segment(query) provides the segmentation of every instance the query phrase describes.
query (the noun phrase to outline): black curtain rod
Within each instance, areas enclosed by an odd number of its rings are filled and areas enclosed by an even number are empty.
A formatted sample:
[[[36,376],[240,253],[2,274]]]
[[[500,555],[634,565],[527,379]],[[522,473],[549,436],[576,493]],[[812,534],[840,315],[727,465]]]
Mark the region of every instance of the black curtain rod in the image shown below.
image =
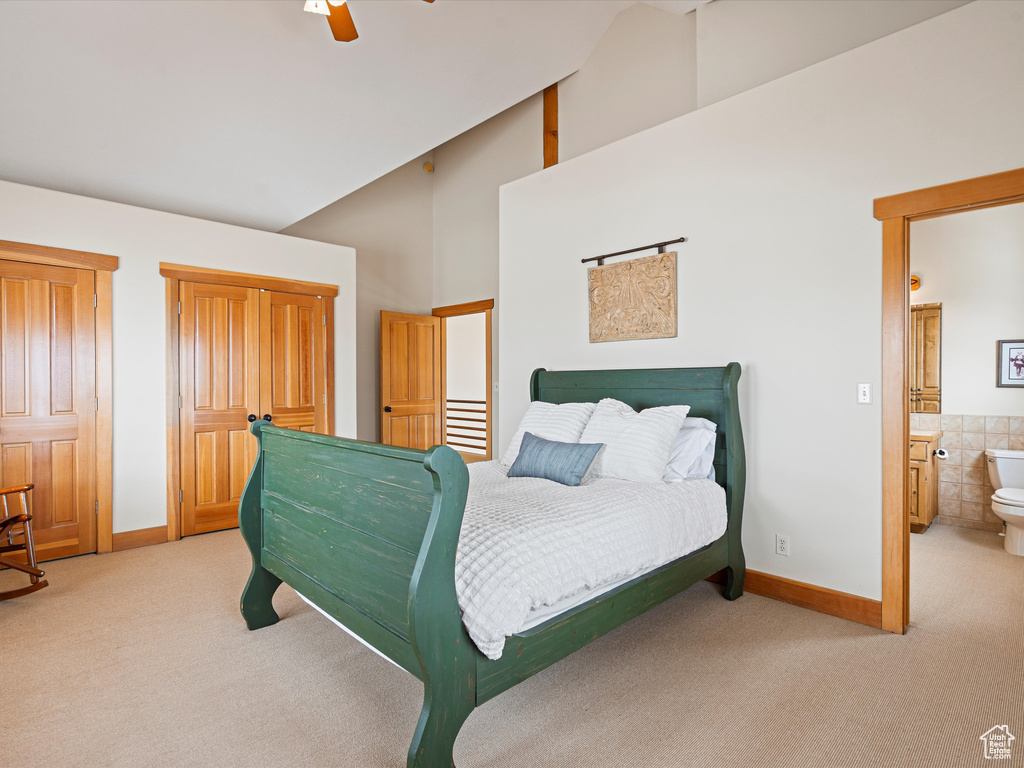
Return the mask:
[[[686,242],[686,237],[681,237],[677,239],[638,247],[613,253],[581,259],[581,263],[586,263],[595,260],[599,262],[598,266],[601,266],[604,259],[657,247],[660,253],[665,253],[664,246],[672,244]]]

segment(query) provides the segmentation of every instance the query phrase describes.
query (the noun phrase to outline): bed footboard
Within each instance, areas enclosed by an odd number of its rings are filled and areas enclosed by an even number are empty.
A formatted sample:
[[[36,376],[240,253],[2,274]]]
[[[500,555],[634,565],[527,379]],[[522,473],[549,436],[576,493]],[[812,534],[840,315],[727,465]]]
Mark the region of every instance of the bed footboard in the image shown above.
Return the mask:
[[[257,459],[241,499],[238,524],[252,557],[252,572],[241,598],[241,613],[251,631],[279,621],[271,600],[279,584],[287,583],[392,661],[418,677],[424,682],[424,702],[408,758],[409,768],[451,766],[454,738],[476,703],[475,650],[462,625],[455,589],[455,559],[468,487],[468,473],[462,457],[448,447],[434,447],[427,452],[281,429],[259,420],[251,427],[260,444]]]
[[[555,403],[620,399],[637,409],[686,403],[691,415],[709,419],[718,425],[714,462],[717,482],[725,488],[728,517],[726,535],[708,546],[611,591],[539,627],[508,639],[502,659],[491,661],[478,652],[462,625],[455,587],[455,560],[468,490],[468,474],[464,461],[452,448],[437,446],[426,452],[281,429],[259,420],[251,428],[261,447],[241,500],[238,521],[252,557],[252,571],[241,600],[241,611],[250,630],[278,622],[271,600],[280,583],[287,583],[377,651],[424,681],[424,702],[407,759],[407,768],[444,768],[453,766],[452,750],[460,728],[474,708],[701,579],[725,568],[725,598],[742,596],[745,571],[741,534],[745,480],[745,461],[738,400],[739,364],[718,368],[535,372],[531,384],[531,399]]]

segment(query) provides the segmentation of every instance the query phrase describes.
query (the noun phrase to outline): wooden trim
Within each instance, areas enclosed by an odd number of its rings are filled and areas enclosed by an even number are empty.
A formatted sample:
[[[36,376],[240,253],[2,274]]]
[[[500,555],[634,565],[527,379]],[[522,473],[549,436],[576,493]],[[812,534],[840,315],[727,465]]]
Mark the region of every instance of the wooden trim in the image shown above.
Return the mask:
[[[557,83],[546,88],[543,92],[543,153],[544,169],[558,163],[559,156],[558,139],[558,88]]]
[[[1008,171],[876,199],[874,203],[874,217],[879,220],[925,216],[929,217],[976,207],[986,207],[1024,199],[1024,168]]]
[[[492,355],[492,310],[488,309],[485,313],[486,363],[486,401],[485,405],[486,413],[486,451],[485,455],[487,460],[493,459],[493,404],[492,400],[493,390]]]
[[[94,289],[96,298],[95,321],[95,393],[97,400],[95,435],[97,518],[97,554],[111,553],[113,547],[112,516],[113,475],[112,468],[112,428],[113,396],[112,373],[112,271],[96,269]]]
[[[442,361],[442,438],[446,442],[447,410],[446,364],[446,327],[445,318],[480,313],[485,313],[486,396],[484,401],[486,414],[485,421],[487,438],[485,458],[479,460],[490,460],[493,456],[493,379],[492,356],[492,312],[494,305],[494,298],[479,301],[434,308],[431,315],[441,318]]]
[[[944,210],[934,213],[917,215],[908,218],[915,222],[942,217],[965,210],[979,210],[1016,204],[1024,201],[1024,198],[1015,197],[985,205],[977,205],[949,210]]]
[[[166,526],[158,526],[150,528],[130,531],[113,534],[113,551],[121,551],[129,549],[168,542],[168,534]]]
[[[882,628],[882,603],[871,599],[753,570],[747,569],[743,591],[788,603],[876,628]],[[719,584],[726,584],[726,573],[723,569],[707,579]]]
[[[254,288],[295,294],[334,297],[338,295],[338,286],[318,283],[219,270],[165,263],[160,263],[160,274],[166,278],[198,283],[224,285],[248,288]]]
[[[180,487],[180,412],[178,406],[178,398],[180,393],[179,348],[179,323],[178,304],[180,299],[178,279],[165,278],[166,311],[165,358],[166,424],[167,467],[166,506],[167,523],[165,527],[166,540],[175,541],[181,539],[179,491]]]
[[[118,257],[88,252],[0,240],[0,259],[82,269],[105,271],[112,271],[118,269],[119,261]]]
[[[909,266],[908,221],[902,217],[883,221],[883,273],[882,277],[883,325],[882,352],[883,362],[881,399],[883,476],[882,481],[882,628],[902,635],[909,621],[909,495],[910,491],[908,451],[909,419],[909,403],[907,395],[909,384]]]
[[[882,287],[882,460],[882,629],[904,634],[909,621],[909,465],[908,461],[909,407],[907,392],[909,385],[909,313],[910,309],[909,224],[912,219],[924,219],[968,209],[991,207],[1024,200],[1024,168],[973,178],[874,200],[874,216],[883,222]]]
[[[325,335],[326,389],[327,433],[335,435],[335,357],[334,353],[335,333],[334,297],[325,295],[323,299],[324,311],[326,318]]]
[[[477,313],[494,308],[494,299],[488,299],[479,301],[434,308],[432,311],[432,316],[446,318],[444,317],[458,316]]]
[[[448,407],[447,406],[447,316],[441,315],[439,324],[440,342],[440,380],[441,398],[440,402],[441,408],[441,444],[448,445],[447,432]]]

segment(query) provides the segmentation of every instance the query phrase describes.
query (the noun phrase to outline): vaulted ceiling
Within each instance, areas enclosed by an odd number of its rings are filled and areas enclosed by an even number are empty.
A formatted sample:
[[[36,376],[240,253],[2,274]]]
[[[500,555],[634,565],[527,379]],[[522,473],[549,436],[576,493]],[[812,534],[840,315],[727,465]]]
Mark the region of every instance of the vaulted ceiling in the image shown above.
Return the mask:
[[[634,0],[389,0],[350,0],[349,7],[361,37],[352,43],[335,43],[324,17],[302,12],[303,0],[198,0],[131,2],[120,0],[52,0],[48,2],[0,2],[0,179],[277,232],[579,69],[616,14]],[[651,0],[660,7],[686,13],[704,0]]]

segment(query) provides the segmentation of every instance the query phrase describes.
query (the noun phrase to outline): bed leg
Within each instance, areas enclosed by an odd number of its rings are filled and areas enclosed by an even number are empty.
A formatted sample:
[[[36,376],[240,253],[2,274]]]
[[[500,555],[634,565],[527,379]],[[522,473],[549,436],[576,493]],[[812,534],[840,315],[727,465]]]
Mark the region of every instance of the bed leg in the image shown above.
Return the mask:
[[[240,606],[241,612],[249,630],[254,630],[275,624],[279,621],[279,617],[273,607],[272,600],[274,594],[280,584],[281,580],[258,564],[254,563],[252,572],[241,597]]]
[[[729,600],[734,600],[743,595],[745,576],[745,565],[735,566],[729,565],[726,569],[726,584],[723,593],[724,597]]]
[[[433,696],[427,693],[416,730],[408,753],[407,768],[454,768],[453,748],[460,729],[474,708],[473,703],[452,701],[451,697]]]

